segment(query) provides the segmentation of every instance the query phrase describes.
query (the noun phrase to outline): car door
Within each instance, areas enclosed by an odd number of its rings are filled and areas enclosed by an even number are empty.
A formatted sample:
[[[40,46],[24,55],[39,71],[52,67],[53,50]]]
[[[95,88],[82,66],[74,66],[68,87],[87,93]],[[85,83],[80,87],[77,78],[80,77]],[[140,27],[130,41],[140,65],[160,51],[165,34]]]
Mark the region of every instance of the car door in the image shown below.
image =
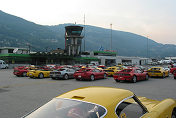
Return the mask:
[[[141,80],[141,78],[142,78],[140,69],[135,69],[135,72],[137,76],[137,80]]]
[[[94,76],[96,80],[98,77],[98,73],[97,75],[96,69],[93,69],[91,72]]]
[[[146,76],[146,72],[145,74],[141,69],[137,69],[138,71],[140,80],[144,80]]]
[[[97,78],[102,78],[101,75],[101,73],[99,69],[95,69],[97,76]]]
[[[103,70],[99,70],[100,72],[101,79],[102,78],[104,78],[104,74],[105,74]]]
[[[72,70],[74,69],[68,69],[68,73],[70,78],[73,78],[74,71]]]

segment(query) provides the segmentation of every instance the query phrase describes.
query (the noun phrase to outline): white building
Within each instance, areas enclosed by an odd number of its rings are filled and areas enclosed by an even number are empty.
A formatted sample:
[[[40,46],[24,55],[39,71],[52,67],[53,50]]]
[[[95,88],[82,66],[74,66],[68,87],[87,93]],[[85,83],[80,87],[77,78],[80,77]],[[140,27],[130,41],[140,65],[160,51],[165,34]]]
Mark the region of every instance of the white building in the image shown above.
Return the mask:
[[[29,50],[27,48],[23,48],[9,47],[0,47],[0,54],[7,54],[11,53],[18,54],[29,54]]]
[[[105,65],[110,66],[119,64],[130,65],[144,65],[151,61],[152,61],[152,60],[148,58],[134,57],[120,56],[116,56],[116,52],[112,52],[98,51],[93,51],[88,53],[87,51],[87,55],[80,55],[83,57],[95,57],[99,59],[100,59],[100,63],[101,65]]]

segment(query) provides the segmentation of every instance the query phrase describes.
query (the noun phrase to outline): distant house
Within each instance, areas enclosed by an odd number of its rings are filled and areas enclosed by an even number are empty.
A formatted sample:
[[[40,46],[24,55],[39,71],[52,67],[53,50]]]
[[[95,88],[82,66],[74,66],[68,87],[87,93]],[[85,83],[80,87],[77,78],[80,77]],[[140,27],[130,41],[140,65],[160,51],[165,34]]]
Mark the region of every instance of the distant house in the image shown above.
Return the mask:
[[[9,47],[0,47],[0,54],[10,54],[14,53],[15,54],[29,54],[29,50],[27,48],[23,48]]]
[[[64,54],[64,50],[59,48],[55,49],[57,50],[53,50],[49,53],[53,53]]]

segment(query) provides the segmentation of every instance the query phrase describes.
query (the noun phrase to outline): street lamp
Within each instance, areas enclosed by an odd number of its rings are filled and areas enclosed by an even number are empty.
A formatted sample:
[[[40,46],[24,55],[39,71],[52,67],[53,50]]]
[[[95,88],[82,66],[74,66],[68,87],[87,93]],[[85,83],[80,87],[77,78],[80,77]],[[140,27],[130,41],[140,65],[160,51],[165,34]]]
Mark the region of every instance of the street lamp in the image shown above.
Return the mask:
[[[110,47],[111,52],[112,50],[112,23],[110,24],[111,30],[111,38]]]

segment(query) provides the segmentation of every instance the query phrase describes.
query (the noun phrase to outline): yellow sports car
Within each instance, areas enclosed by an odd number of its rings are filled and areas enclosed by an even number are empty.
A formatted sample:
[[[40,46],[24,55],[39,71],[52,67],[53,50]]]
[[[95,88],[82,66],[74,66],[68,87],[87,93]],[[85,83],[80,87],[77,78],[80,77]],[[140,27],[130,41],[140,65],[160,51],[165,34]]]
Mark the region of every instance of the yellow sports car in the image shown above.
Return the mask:
[[[149,76],[152,77],[163,77],[164,78],[169,76],[169,71],[164,69],[163,67],[153,67],[147,70]]]
[[[50,72],[52,71],[46,70],[31,70],[27,72],[27,76],[31,78],[41,78],[39,79],[50,77]]]
[[[113,76],[115,72],[117,72],[124,69],[122,68],[124,67],[117,66],[111,66],[113,67],[108,67],[108,68],[103,70],[106,72],[107,72],[108,76]]]
[[[61,95],[55,98],[43,106],[39,108],[33,112],[23,117],[30,118],[175,118],[176,116],[176,100],[172,99],[167,99],[160,101],[148,99],[144,97],[138,97],[133,93],[131,91],[122,89],[106,87],[85,87],[77,89],[76,89]]]

